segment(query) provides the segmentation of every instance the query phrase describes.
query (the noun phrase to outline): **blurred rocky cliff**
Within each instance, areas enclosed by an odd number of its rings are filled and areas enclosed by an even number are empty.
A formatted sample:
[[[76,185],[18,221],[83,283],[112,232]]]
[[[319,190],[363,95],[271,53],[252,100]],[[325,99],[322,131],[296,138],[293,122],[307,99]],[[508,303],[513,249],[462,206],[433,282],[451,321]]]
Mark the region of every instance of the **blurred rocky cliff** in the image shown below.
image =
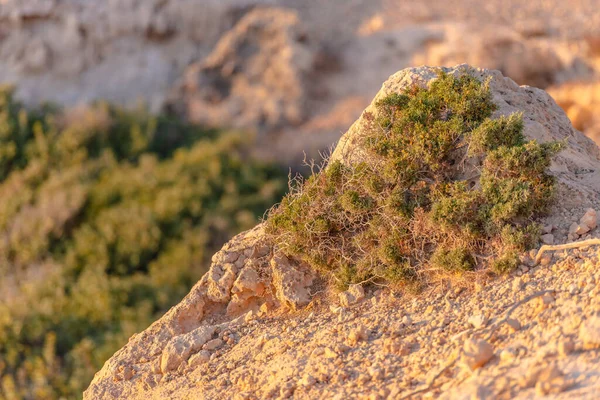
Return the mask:
[[[102,99],[127,105],[142,102],[155,111],[168,110],[205,125],[228,126],[270,134],[268,152],[289,163],[304,151],[315,152],[334,144],[343,129],[356,118],[383,81],[396,70],[413,65],[453,65],[464,63],[500,70],[520,83],[549,89],[572,118],[577,118],[576,127],[597,136],[597,121],[592,117],[596,102],[588,95],[583,101],[573,91],[594,91],[600,65],[600,12],[592,1],[580,0],[564,4],[556,0],[542,2],[492,1],[481,7],[471,0],[447,3],[430,0],[415,2],[395,0],[334,0],[324,3],[313,0],[111,0],[99,2],[87,0],[0,0],[0,81],[17,85],[17,97],[30,106],[48,101],[68,106]]]

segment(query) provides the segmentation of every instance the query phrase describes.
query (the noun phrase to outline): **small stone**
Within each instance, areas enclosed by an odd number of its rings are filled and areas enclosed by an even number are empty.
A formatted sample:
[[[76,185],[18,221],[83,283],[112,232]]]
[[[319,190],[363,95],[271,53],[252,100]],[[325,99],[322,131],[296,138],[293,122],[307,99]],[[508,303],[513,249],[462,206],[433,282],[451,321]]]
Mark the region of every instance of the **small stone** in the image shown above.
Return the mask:
[[[555,364],[552,364],[540,370],[537,375],[537,380],[535,388],[537,396],[545,396],[549,394],[557,394],[565,390],[570,385],[566,379],[563,372],[559,370]]]
[[[554,228],[552,224],[543,226],[542,230],[543,234],[550,234]]]
[[[363,327],[365,326],[360,326],[355,329],[351,330],[349,334],[347,339],[349,344],[352,345],[356,345],[359,341],[364,340],[368,338],[369,333],[366,328]]]
[[[245,322],[248,323],[256,319],[256,315],[254,311],[250,310],[245,314],[244,319]]]
[[[204,349],[207,350],[212,351],[217,349],[223,345],[223,341],[222,340],[217,338],[209,341],[204,345]]]
[[[553,245],[554,243],[554,235],[550,233],[548,233],[541,236],[541,241],[545,244],[549,245]]]
[[[461,357],[463,364],[467,366],[472,371],[482,367],[494,356],[494,350],[491,344],[484,340],[480,339],[468,339],[463,346],[464,352]]]
[[[580,236],[587,234],[591,230],[589,226],[582,224],[578,224],[576,229],[575,234],[579,235]]]
[[[309,388],[315,385],[316,384],[316,380],[312,375],[308,374],[307,374],[299,380],[298,384],[306,388]]]
[[[578,235],[577,232],[579,225],[577,222],[574,222],[570,225],[569,230],[569,234],[574,235]]]
[[[524,283],[522,278],[521,277],[517,277],[513,280],[512,285],[513,292],[514,291],[519,291],[524,287]]]
[[[330,348],[328,347],[326,347],[323,354],[326,359],[334,359],[338,357],[338,354]]]
[[[574,284],[569,285],[568,290],[570,295],[576,295],[579,291],[579,289],[577,285],[573,283]]]
[[[196,367],[203,364],[207,363],[210,359],[210,357],[211,353],[207,350],[202,350],[197,353],[191,356],[189,360],[188,361],[188,365],[192,367]]]
[[[476,329],[477,329],[481,328],[485,326],[487,322],[487,318],[482,314],[476,314],[478,315],[473,315],[469,317],[468,322],[470,324]]]
[[[361,285],[357,284],[352,284],[354,285],[350,285],[348,290],[343,292],[339,293],[339,301],[341,306],[347,307],[351,305],[356,304],[364,298],[364,290]]]
[[[384,372],[381,368],[374,366],[373,366],[368,369],[368,372],[372,379],[379,380],[377,379],[382,379],[384,376]]]
[[[384,353],[389,354],[394,354],[404,356],[410,354],[410,347],[406,344],[402,343],[400,339],[386,338],[383,342],[383,349]]]
[[[541,257],[540,264],[544,266],[548,266],[551,262],[552,260],[552,256],[550,253],[546,252],[547,253],[543,253]]]
[[[547,293],[542,296],[542,301],[544,305],[545,306],[547,307],[551,305],[555,302],[555,298],[549,293]]]
[[[588,228],[588,232],[596,228],[597,226],[598,221],[597,216],[597,212],[593,209],[589,208],[584,215],[580,220],[580,226],[584,226]]]
[[[570,339],[564,339],[559,342],[557,350],[558,350],[558,354],[562,357],[566,357],[574,351],[574,342]]]
[[[510,348],[503,349],[500,354],[500,360],[506,362],[510,362],[514,360],[518,357],[518,350],[512,347],[508,347]]]
[[[404,326],[408,326],[412,324],[412,320],[410,316],[406,315],[402,318],[401,322]]]
[[[579,332],[579,337],[582,341],[585,349],[593,349],[600,348],[600,317],[592,316],[581,324]]]
[[[507,326],[508,326],[511,331],[511,332],[515,332],[521,330],[521,325],[519,321],[515,319],[511,318],[508,318],[506,321]]]

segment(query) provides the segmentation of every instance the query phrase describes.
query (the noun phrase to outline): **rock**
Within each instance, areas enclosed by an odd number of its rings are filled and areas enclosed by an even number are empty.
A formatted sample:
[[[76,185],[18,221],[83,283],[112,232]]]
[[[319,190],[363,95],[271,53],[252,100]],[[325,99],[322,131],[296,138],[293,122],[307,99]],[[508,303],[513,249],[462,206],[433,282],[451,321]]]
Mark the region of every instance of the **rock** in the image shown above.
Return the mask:
[[[338,294],[340,305],[346,307],[355,304],[362,300],[364,297],[364,290],[361,285],[355,284],[350,285],[348,290]]]
[[[504,362],[511,362],[515,360],[518,356],[518,349],[511,347],[510,347],[503,349],[500,353],[500,359]]]
[[[587,234],[589,231],[590,233],[590,227],[586,225],[580,224],[578,224],[576,229],[574,233],[580,236]]]
[[[187,360],[191,353],[198,351],[204,344],[210,340],[215,331],[215,327],[210,326],[208,327],[200,327],[186,334],[174,337],[165,347],[162,353],[161,364],[161,371],[165,373],[178,368],[181,363]]]
[[[0,8],[0,81],[18,83],[17,97],[29,105],[35,105],[47,101],[67,106],[72,106],[100,99],[133,105],[142,97],[154,111],[158,111],[165,102],[169,88],[191,62],[206,57],[207,49],[233,22],[233,11],[248,4],[250,0],[206,0],[202,2],[202,9],[199,13],[196,5],[188,0],[91,2],[44,0],[33,0],[26,2],[2,2]]]
[[[584,215],[580,220],[580,226],[584,226],[588,228],[588,231],[594,230],[597,226],[597,214],[595,210],[590,208],[591,209],[588,209]]]
[[[316,384],[316,380],[312,375],[308,374],[307,374],[303,376],[301,380],[298,381],[299,385],[305,387],[305,388],[309,388],[315,385]]]
[[[293,310],[295,310],[308,304],[311,299],[309,289],[315,279],[315,274],[307,265],[294,262],[282,254],[279,253],[274,255],[270,262],[272,270],[273,278],[272,283],[275,289],[278,300],[285,306]]]
[[[365,340],[368,338],[369,333],[367,329],[363,326],[362,325],[352,330],[351,330],[348,336],[347,340],[349,344],[354,346],[355,345],[360,341]]]
[[[593,349],[600,348],[600,317],[596,316],[592,316],[583,322],[580,327],[579,333],[579,337],[582,342],[585,349]]]
[[[248,265],[241,270],[231,289],[232,296],[227,309],[227,313],[230,315],[236,315],[241,313],[250,308],[255,304],[264,296],[266,285],[264,281],[260,279],[258,272],[252,266]]]
[[[560,339],[559,344],[558,342],[557,350],[558,354],[562,357],[566,357],[571,354],[574,350],[575,346],[574,347],[574,343],[571,339],[567,338],[568,339]]]
[[[399,338],[393,339],[395,338],[386,338],[383,342],[383,352],[386,354],[394,354],[402,356],[408,355],[411,351],[411,347],[407,343],[403,343]]]
[[[413,61],[413,65],[455,65],[461,62],[466,62],[472,65],[501,70],[518,83],[544,88],[553,83],[567,67],[563,63],[553,47],[544,47],[536,46],[533,42],[523,40],[519,34],[506,25],[489,27],[485,29],[472,30],[468,24],[455,23],[444,25],[442,29],[443,34],[442,39],[427,47],[425,52],[416,56]]]
[[[462,363],[472,371],[482,367],[494,356],[494,348],[487,341],[479,339],[468,339],[463,346],[464,351],[461,357]]]
[[[269,244],[269,238],[262,225],[236,236],[215,255],[209,271],[191,290],[185,298],[146,330],[136,335],[106,362],[84,394],[84,399],[159,398],[174,389],[181,398],[218,397],[238,390],[234,385],[241,381],[248,380],[239,391],[253,398],[276,398],[288,381],[309,373],[316,381],[308,393],[297,393],[297,397],[353,398],[361,390],[389,390],[376,395],[385,399],[398,386],[402,395],[420,387],[425,381],[425,375],[444,365],[451,346],[476,333],[465,321],[472,309],[498,321],[512,303],[537,290],[556,288],[557,297],[543,313],[535,315],[532,304],[524,304],[514,313],[528,322],[517,335],[505,335],[500,328],[492,332],[488,341],[473,336],[464,343],[460,362],[470,371],[486,366],[484,373],[470,374],[474,384],[489,386],[495,396],[494,378],[517,365],[498,365],[490,362],[494,355],[493,343],[509,349],[522,339],[526,344],[510,355],[523,362],[530,361],[521,350],[537,354],[542,343],[556,344],[563,333],[580,329],[581,341],[595,348],[600,342],[592,316],[580,327],[580,315],[592,315],[598,304],[595,284],[587,278],[598,270],[592,263],[585,264],[579,257],[595,257],[591,252],[577,251],[546,253],[548,264],[556,257],[555,269],[537,268],[523,276],[519,285],[511,276],[491,281],[488,277],[474,276],[476,290],[459,295],[455,290],[445,291],[444,285],[435,286],[418,295],[408,294],[378,302],[377,308],[363,302],[351,308],[335,307],[336,315],[326,311],[331,305],[327,296],[312,296],[320,278],[301,262],[283,256]],[[597,177],[598,153],[588,140],[572,128],[564,114],[544,92],[528,87],[520,87],[499,73],[462,66],[446,69],[448,73],[458,75],[468,72],[489,83],[497,108],[494,117],[520,111],[524,113],[524,132],[528,140],[564,141],[567,145],[550,167],[560,186],[559,195],[565,209],[577,204],[586,204],[597,191],[591,184]],[[239,293],[257,293],[245,313],[264,304],[279,308],[280,313],[309,304],[312,310],[245,323],[243,314],[234,317],[226,311]],[[438,76],[435,68],[410,68],[393,75],[384,85],[377,98],[415,84],[424,85]],[[205,359],[207,354],[199,355],[204,344],[214,339],[217,331],[228,341],[235,325],[241,328],[234,334],[240,339],[232,352],[212,352],[208,367],[193,376],[199,380],[190,386],[190,366]],[[360,129],[365,120],[365,113],[345,134],[331,157],[347,163],[360,158]],[[346,351],[339,344],[350,326],[374,327],[368,341]],[[448,370],[440,381],[442,386],[462,388],[463,373],[455,374]],[[127,364],[135,371],[130,381],[118,380],[115,370]],[[585,296],[566,296],[565,289],[573,282],[581,282]],[[382,369],[386,382],[368,384],[373,378],[367,371]],[[358,287],[346,291],[354,300],[365,295]],[[153,390],[143,384],[157,376],[163,379]],[[551,392],[554,386],[540,383],[540,391]],[[419,395],[436,397],[438,387]],[[257,246],[273,249],[258,256]],[[258,295],[258,282],[264,283],[263,298]],[[566,198],[571,188],[580,189],[576,195]],[[500,355],[503,361],[510,359],[508,350]],[[397,333],[391,339],[389,332],[391,325]],[[566,210],[562,219],[571,215]],[[455,337],[454,343],[443,345]]]
[[[324,350],[324,354],[323,354],[326,359],[334,359],[338,357],[338,353],[335,352],[335,351],[328,347],[327,346]]]
[[[205,343],[203,347],[204,349],[209,351],[213,351],[219,348],[223,345],[223,341],[221,339],[217,338],[209,341]]]
[[[550,233],[548,233],[541,236],[541,240],[544,244],[553,245],[554,243],[554,235]]]
[[[208,273],[208,282],[209,282],[207,294],[209,299],[214,302],[221,303],[228,302],[231,295],[231,291],[236,275],[236,271],[234,265],[230,263],[222,265],[216,265],[211,268]]]
[[[580,225],[576,222],[574,222],[570,225],[569,230],[569,234],[572,235],[578,235],[577,230],[578,232],[579,226]]]
[[[475,315],[471,315],[468,320],[469,324],[471,324],[475,329],[479,329],[485,326],[487,322],[487,319],[485,315],[481,314],[477,314]]]
[[[512,332],[515,332],[521,330],[521,325],[519,321],[515,319],[509,318],[506,321],[506,323],[509,328]]]
[[[210,351],[206,350],[202,350],[197,353],[192,355],[187,362],[189,367],[197,367],[206,363],[210,360],[210,355],[211,355]]]
[[[540,264],[543,266],[547,266],[551,264],[552,262],[552,254],[548,252],[544,252],[546,253],[543,253],[540,260]]]
[[[314,53],[306,42],[306,34],[295,11],[275,8],[258,8],[248,13],[228,32],[220,39],[213,51],[206,59],[187,68],[183,79],[176,86],[172,95],[171,108],[177,110],[192,121],[205,125],[222,127],[225,120],[231,127],[266,131],[301,123],[305,116],[307,77],[313,66]]]
[[[537,381],[535,387],[537,396],[545,396],[549,394],[557,394],[563,391],[570,386],[571,383],[566,379],[564,375],[554,363],[540,370],[537,374]]]

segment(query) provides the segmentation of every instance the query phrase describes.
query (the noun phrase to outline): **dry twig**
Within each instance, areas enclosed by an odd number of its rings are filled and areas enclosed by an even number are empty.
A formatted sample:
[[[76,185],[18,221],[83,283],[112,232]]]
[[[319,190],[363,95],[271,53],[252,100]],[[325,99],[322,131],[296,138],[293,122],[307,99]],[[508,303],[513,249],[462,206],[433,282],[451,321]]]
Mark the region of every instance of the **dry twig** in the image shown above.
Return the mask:
[[[546,251],[554,251],[570,249],[577,248],[587,247],[595,245],[600,245],[600,238],[593,239],[585,240],[582,241],[559,245],[543,245],[539,250],[536,256],[534,265],[539,265],[543,254]]]

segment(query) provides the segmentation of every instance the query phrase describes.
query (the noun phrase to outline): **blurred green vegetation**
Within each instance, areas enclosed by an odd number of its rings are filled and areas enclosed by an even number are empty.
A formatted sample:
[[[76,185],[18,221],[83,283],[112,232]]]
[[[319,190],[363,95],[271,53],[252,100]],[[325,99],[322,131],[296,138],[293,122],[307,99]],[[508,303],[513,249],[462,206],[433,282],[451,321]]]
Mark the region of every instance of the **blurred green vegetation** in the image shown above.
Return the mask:
[[[287,174],[276,167],[253,159],[249,154],[250,139],[239,134],[205,130],[161,116],[151,116],[143,110],[127,111],[105,104],[63,112],[47,107],[28,112],[13,99],[11,90],[3,88],[0,94],[0,399],[36,399],[79,398],[96,371],[134,333],[142,330],[183,297],[208,266],[210,256],[233,234],[253,226],[267,208],[281,198],[287,186]]]

